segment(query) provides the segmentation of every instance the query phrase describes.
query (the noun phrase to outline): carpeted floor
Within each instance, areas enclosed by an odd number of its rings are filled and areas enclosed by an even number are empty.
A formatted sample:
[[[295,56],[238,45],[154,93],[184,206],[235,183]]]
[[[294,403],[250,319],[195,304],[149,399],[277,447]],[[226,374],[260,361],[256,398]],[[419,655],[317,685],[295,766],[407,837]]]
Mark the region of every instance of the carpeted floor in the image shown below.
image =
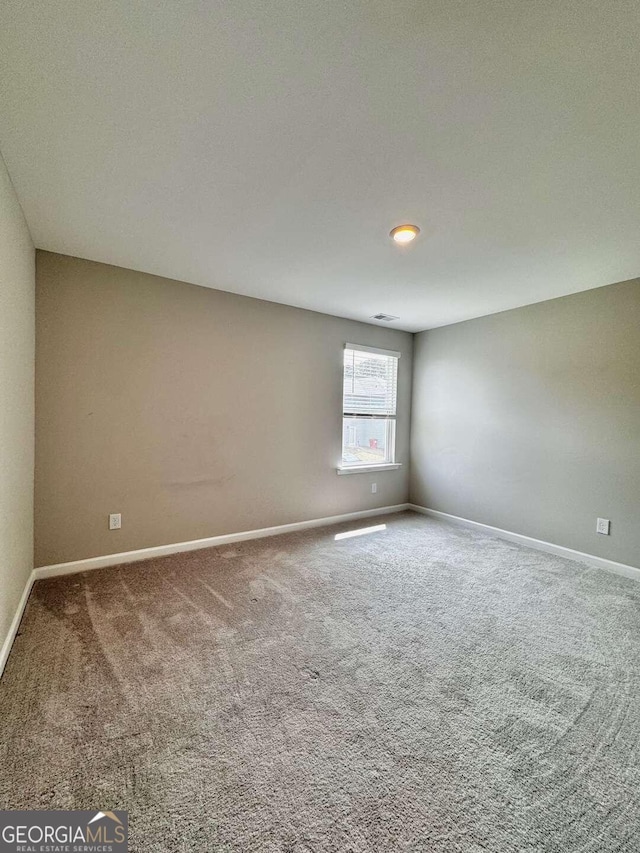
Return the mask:
[[[370,523],[346,525],[190,553],[44,581],[36,584],[0,687],[0,808],[128,809],[132,851],[305,851],[426,851],[475,853],[640,851],[640,584],[481,534],[407,513],[369,521],[387,530],[335,542],[334,534]]]

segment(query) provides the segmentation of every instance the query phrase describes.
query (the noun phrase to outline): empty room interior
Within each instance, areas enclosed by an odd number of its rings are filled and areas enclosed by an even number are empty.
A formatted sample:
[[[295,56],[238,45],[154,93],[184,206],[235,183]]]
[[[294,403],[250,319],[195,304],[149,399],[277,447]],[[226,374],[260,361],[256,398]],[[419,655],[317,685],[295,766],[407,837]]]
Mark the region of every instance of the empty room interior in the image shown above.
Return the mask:
[[[0,13],[0,849],[44,853],[232,851],[275,853],[638,853],[640,831],[640,5],[630,0],[398,0],[287,0],[219,2],[4,0]]]

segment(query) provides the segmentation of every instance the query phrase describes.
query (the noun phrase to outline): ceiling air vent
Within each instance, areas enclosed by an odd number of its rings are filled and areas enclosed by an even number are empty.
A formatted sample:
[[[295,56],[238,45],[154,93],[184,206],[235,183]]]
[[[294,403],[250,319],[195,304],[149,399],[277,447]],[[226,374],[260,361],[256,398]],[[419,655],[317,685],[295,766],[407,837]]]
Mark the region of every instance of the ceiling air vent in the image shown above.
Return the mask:
[[[373,316],[372,319],[388,322],[400,319],[395,316],[389,315],[382,313],[380,313]]]

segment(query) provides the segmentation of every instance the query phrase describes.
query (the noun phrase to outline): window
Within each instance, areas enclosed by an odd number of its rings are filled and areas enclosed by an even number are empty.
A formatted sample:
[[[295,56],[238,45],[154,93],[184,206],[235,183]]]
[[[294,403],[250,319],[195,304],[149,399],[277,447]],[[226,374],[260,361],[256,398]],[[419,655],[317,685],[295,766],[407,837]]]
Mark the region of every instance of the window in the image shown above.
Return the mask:
[[[343,401],[343,435],[342,470],[349,468],[353,470],[385,465],[395,465],[396,402],[398,361],[400,353],[352,344],[346,344],[344,354]]]

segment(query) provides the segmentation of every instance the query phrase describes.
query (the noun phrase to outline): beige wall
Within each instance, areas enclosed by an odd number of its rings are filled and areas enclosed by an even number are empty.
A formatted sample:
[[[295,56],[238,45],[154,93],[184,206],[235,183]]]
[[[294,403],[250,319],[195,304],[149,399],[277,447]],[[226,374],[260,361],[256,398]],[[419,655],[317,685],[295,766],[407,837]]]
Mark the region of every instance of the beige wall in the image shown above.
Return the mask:
[[[640,280],[634,280],[422,333],[416,336],[415,347],[411,456],[412,460],[411,499],[414,503],[635,566],[640,566]],[[612,519],[611,537],[598,535],[595,531],[597,516]]]
[[[402,503],[407,500],[412,335],[182,283],[114,267],[39,251],[37,260],[36,566]],[[345,476],[335,474],[341,450],[342,347],[347,341],[401,350],[399,382],[398,458],[403,464],[401,470]],[[110,532],[106,523],[110,512],[122,512],[123,530]],[[378,483],[377,495],[371,495],[371,482]]]
[[[33,567],[33,446],[34,424],[34,250],[29,231],[3,161],[0,156],[0,647],[4,641],[27,580]]]

